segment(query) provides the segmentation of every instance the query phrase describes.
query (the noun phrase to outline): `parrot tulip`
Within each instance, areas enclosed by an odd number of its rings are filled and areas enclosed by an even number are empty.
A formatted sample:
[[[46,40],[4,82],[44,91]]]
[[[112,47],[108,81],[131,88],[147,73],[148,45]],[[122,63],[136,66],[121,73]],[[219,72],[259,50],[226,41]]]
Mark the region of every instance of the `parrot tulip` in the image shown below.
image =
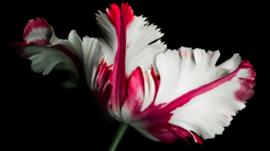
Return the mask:
[[[149,23],[144,16],[135,16],[131,7],[124,3],[120,6],[113,4],[107,9],[106,13],[98,12],[96,18],[104,36],[100,38],[84,37],[82,41],[73,29],[70,33],[67,40],[58,39],[54,33],[52,27],[43,19],[30,20],[24,31],[24,41],[21,45],[22,49],[22,54],[32,61],[32,69],[36,72],[47,74],[54,70],[65,70],[70,71],[70,79],[64,83],[65,88],[75,86],[82,82],[86,82],[91,90],[97,97],[104,109],[120,122],[132,127],[151,140],[169,143],[179,139],[192,139],[197,143],[202,143],[202,140],[213,138],[218,134],[222,134],[225,127],[229,126],[233,116],[245,107],[245,103],[253,94],[253,88],[255,84],[255,72],[248,60],[241,60],[239,54],[235,54],[229,59],[217,65],[217,61],[220,55],[220,51],[206,51],[202,49],[194,49],[183,47],[177,50],[170,50],[160,39],[163,35],[157,26]]]

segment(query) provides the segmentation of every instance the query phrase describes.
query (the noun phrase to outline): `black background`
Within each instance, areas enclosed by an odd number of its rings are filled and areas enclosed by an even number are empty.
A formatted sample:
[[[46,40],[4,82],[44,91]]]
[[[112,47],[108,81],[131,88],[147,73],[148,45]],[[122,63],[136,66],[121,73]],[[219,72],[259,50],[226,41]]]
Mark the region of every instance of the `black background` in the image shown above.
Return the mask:
[[[69,31],[74,28],[82,38],[85,34],[92,37],[101,36],[95,20],[95,14],[97,10],[105,10],[112,1],[100,0],[83,2],[77,1],[65,1],[61,2],[45,1],[17,2],[9,1],[5,3],[1,13],[2,26],[1,31],[4,44],[1,53],[2,68],[1,72],[2,88],[1,107],[3,112],[2,127],[4,143],[10,150],[15,149],[41,150],[45,148],[51,150],[55,149],[90,150],[107,150],[116,131],[119,123],[109,118],[98,106],[95,99],[88,95],[87,89],[76,89],[62,90],[60,83],[65,74],[57,73],[44,77],[39,74],[32,73],[29,62],[20,58],[9,45],[17,41],[21,41],[23,29],[29,19],[37,17],[45,17],[53,27],[59,38],[67,38]],[[269,119],[267,107],[269,98],[263,96],[267,91],[260,83],[265,83],[261,76],[267,76],[266,72],[269,60],[265,59],[268,50],[261,46],[266,45],[264,36],[267,32],[266,28],[267,12],[262,5],[244,2],[239,4],[233,3],[208,3],[165,1],[136,0],[129,2],[132,6],[136,15],[145,15],[150,22],[159,26],[165,35],[163,39],[172,50],[181,46],[196,47],[212,50],[221,50],[220,62],[230,57],[234,53],[239,52],[242,57],[251,61],[257,72],[257,84],[254,97],[250,99],[246,109],[240,112],[221,136],[216,136],[216,139],[206,140],[203,145],[187,144],[179,140],[172,144],[156,143],[145,138],[133,129],[129,128],[117,150],[144,150],[148,149],[155,150],[200,150],[219,150],[224,149],[228,150],[239,149],[243,150],[252,148],[260,150],[267,145],[268,135],[267,123]]]

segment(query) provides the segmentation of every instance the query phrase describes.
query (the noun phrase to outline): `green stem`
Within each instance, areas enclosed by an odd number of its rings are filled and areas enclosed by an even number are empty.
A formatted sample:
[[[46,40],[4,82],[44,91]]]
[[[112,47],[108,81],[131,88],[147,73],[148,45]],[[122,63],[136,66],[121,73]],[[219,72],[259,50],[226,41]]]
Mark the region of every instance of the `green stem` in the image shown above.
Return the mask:
[[[109,151],[115,151],[123,136],[128,127],[128,125],[124,123],[122,123],[119,128],[115,136],[111,145],[109,149]]]

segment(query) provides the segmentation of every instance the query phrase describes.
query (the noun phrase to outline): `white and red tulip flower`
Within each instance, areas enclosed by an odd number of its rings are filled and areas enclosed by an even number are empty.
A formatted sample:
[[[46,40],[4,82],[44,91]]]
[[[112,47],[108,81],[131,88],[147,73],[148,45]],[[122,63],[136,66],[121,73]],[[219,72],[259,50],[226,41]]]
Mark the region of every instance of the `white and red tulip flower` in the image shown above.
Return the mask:
[[[54,33],[53,28],[43,19],[30,20],[24,31],[24,42],[21,43],[23,55],[31,60],[33,71],[48,74],[53,70],[65,70],[70,71],[70,79],[64,83],[64,87],[73,87],[85,81],[93,93],[97,95],[100,102],[103,106],[115,119],[132,127],[148,138],[152,140],[168,143],[172,142],[180,138],[185,140],[192,138],[197,143],[202,143],[202,139],[209,139],[223,133],[225,127],[229,126],[233,116],[245,107],[245,103],[253,94],[256,73],[249,61],[242,61],[239,55],[235,54],[229,59],[218,65],[215,65],[220,55],[220,51],[206,51],[202,49],[194,49],[182,47],[178,50],[170,50],[160,39],[163,35],[158,27],[151,24],[142,16],[135,16],[130,6],[124,3],[120,6],[113,4],[107,9],[106,13],[98,12],[96,16],[97,21],[104,35],[104,38],[94,38],[84,37],[82,41],[73,29],[70,33],[67,40],[58,39]]]

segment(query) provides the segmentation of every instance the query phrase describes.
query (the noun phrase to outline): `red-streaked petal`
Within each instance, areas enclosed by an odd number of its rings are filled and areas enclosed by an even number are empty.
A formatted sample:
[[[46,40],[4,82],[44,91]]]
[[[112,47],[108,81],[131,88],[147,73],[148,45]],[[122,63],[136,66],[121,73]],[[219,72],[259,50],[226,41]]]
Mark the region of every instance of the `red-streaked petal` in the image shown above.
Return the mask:
[[[201,136],[205,139],[214,138],[216,134],[222,134],[225,127],[229,126],[232,119],[232,116],[236,115],[237,111],[242,110],[245,106],[245,101],[250,98],[253,94],[253,88],[255,84],[255,73],[253,68],[251,64],[247,61],[242,61],[238,68],[229,74],[208,84],[202,86],[189,92],[170,103],[165,107],[163,108],[164,112],[170,112],[173,110],[173,115],[169,123],[180,126]]]
[[[160,82],[159,75],[154,71],[154,67],[152,65],[151,70],[146,71],[144,75],[144,87],[145,91],[144,100],[142,105],[139,111],[137,112],[135,112],[134,111],[135,115],[139,114],[147,108],[149,107],[149,105],[153,104],[157,95],[157,94],[159,87]]]
[[[121,114],[122,120],[128,123],[133,120],[132,118],[134,113],[139,112],[141,108],[142,104],[144,100],[144,92],[145,94],[144,85],[144,77],[142,71],[140,67],[139,67],[135,69],[129,78],[127,88],[127,95],[125,99],[125,101],[121,108]]]
[[[104,109],[104,110],[108,110],[109,109],[111,105],[108,101],[110,99],[111,91],[112,88],[109,80],[112,70],[112,65],[108,65],[104,59],[102,59],[99,64],[99,65],[97,69],[96,82],[95,80],[97,87],[97,93],[96,91],[98,98],[99,102]]]
[[[51,37],[53,33],[51,26],[48,23],[45,19],[41,18],[35,18],[37,19],[32,19],[28,21],[28,23],[25,27],[23,35],[24,39],[26,43],[26,44],[33,45],[44,45],[48,44]]]
[[[24,30],[24,42],[17,44],[18,53],[23,57],[27,59],[31,60],[32,64],[31,65],[33,71],[36,72],[41,73],[44,75],[50,74],[52,70],[56,70],[69,71],[70,75],[67,80],[63,82],[63,87],[68,88],[81,85],[84,81],[85,78],[80,49],[81,41],[75,31],[71,31],[69,36],[69,40],[65,40],[59,39],[55,36],[52,28],[45,19],[39,18],[29,20],[29,21]],[[75,52],[80,52],[80,53]]]
[[[196,143],[202,143],[201,137],[204,139],[213,138],[215,134],[221,134],[223,131],[225,126],[228,126],[232,118],[231,116],[236,114],[236,112],[244,107],[244,102],[238,101],[249,98],[253,93],[252,89],[255,84],[255,73],[250,63],[246,61],[242,61],[240,65],[237,63],[238,57],[236,55],[227,61],[226,65],[216,67],[215,64],[219,55],[219,54],[212,52],[204,53],[206,52],[200,50],[196,51],[196,59],[192,60],[193,51],[188,49],[180,51],[181,60],[176,52],[168,52],[172,53],[166,57],[171,58],[165,62],[168,66],[162,64],[156,65],[160,73],[160,81],[156,82],[164,85],[164,75],[167,75],[168,80],[173,80],[179,76],[169,77],[173,74],[178,74],[185,71],[187,73],[179,75],[186,77],[183,79],[188,79],[191,78],[184,74],[192,75],[194,69],[201,72],[199,79],[189,79],[192,80],[203,80],[201,81],[193,81],[197,86],[189,88],[187,92],[181,95],[173,100],[162,103],[155,103],[156,100],[151,103],[146,109],[136,114],[134,123],[142,123],[137,125],[143,125],[141,127],[154,137],[163,142],[170,142],[176,139],[170,131],[175,127],[179,127],[185,131],[175,131],[178,135],[178,137],[185,138],[193,138]],[[182,65],[187,67],[180,68],[181,70],[174,69],[171,72],[169,67],[180,65],[183,63]],[[178,89],[177,84],[177,80],[171,84],[175,87],[164,87],[169,88]],[[211,68],[204,73],[206,67]],[[196,61],[197,65],[191,61]],[[165,70],[160,71],[161,68]],[[207,97],[206,95],[212,95]]]
[[[133,17],[133,12],[131,8],[128,4],[123,3],[121,6],[121,10],[116,4],[112,4],[110,8],[107,11],[107,15],[113,25],[114,25],[117,37],[118,46],[114,60],[113,69],[112,76],[111,74],[112,91],[112,95],[110,101],[112,102],[110,102],[112,106],[112,111],[116,113],[116,114],[120,114],[120,108],[123,103],[126,96],[127,86],[127,79],[125,69],[126,47],[126,32],[128,24],[132,21]]]
[[[166,110],[172,110],[173,108],[180,107],[187,103],[188,102],[193,98],[201,94],[206,93],[206,92],[216,88],[221,85],[231,80],[236,77],[240,70],[247,67],[243,64],[247,64],[246,63],[244,60],[237,69],[231,73],[225,76],[207,84],[201,86],[188,92],[181,96],[177,98],[171,102],[167,105],[165,106]],[[239,81],[237,82],[241,83],[240,81],[244,80],[241,78],[242,79],[238,79]],[[252,69],[247,69],[250,70]],[[253,78],[252,80],[254,80]],[[250,88],[252,88],[251,86]]]
[[[145,71],[149,69],[154,62],[156,55],[166,50],[166,46],[160,39],[163,35],[160,30],[157,26],[149,23],[145,17],[141,16],[134,16],[132,10],[128,4],[122,4],[121,8],[116,5],[117,4],[112,4],[110,8],[111,9],[107,9],[107,16],[100,12],[97,15],[97,20],[99,25],[102,30],[104,35],[104,39],[100,38],[99,40],[103,47],[106,57],[107,63],[112,64],[117,52],[117,46],[119,49],[119,40],[122,40],[121,45],[124,41],[120,38],[124,37],[120,35],[124,32],[122,31],[126,32],[125,41],[126,45],[122,47],[126,47],[125,56],[125,71],[128,77],[137,67],[141,67]],[[124,17],[121,17],[121,13],[125,13]]]
[[[35,20],[30,20],[26,26],[24,32],[24,36],[25,40],[23,43],[19,43],[18,48],[18,53],[23,57],[32,61],[32,67],[33,71],[42,73],[45,75],[49,74],[53,70],[67,70],[72,72],[75,77],[70,81],[66,81],[63,86],[67,88],[68,87],[79,86],[79,81],[83,82],[85,78],[84,75],[84,71],[82,61],[81,54],[75,52],[79,52],[81,48],[76,46],[80,45],[81,41],[75,31],[71,31],[69,38],[70,41],[66,40],[59,39],[55,37],[52,27],[48,24],[46,20],[38,18]],[[77,82],[71,82],[75,80]]]

